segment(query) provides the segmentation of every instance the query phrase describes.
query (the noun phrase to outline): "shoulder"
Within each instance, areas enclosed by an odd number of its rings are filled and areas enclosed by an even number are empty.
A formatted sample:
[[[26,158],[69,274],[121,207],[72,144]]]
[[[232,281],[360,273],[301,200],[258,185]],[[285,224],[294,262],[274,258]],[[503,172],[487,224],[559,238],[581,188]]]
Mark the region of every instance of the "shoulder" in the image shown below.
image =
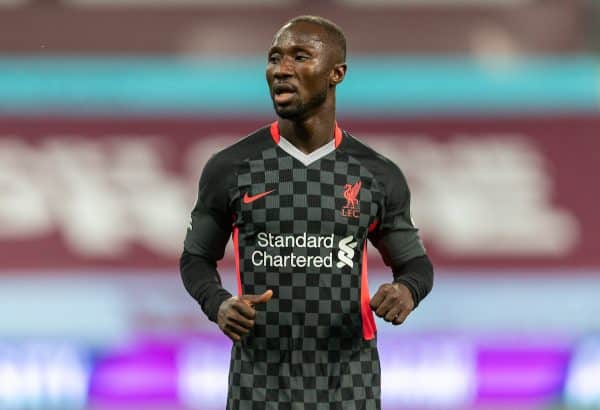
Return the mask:
[[[212,155],[205,165],[202,174],[202,178],[209,178],[219,180],[235,174],[238,169],[247,159],[260,153],[261,151],[273,146],[273,141],[269,130],[269,126],[265,126],[247,135],[238,141]]]
[[[348,132],[344,130],[343,149],[349,155],[357,160],[374,175],[379,182],[386,186],[393,185],[406,185],[406,179],[398,164],[397,164]]]
[[[249,134],[233,144],[213,154],[204,166],[200,179],[200,188],[202,192],[204,188],[212,190],[223,190],[235,184],[235,176],[242,165],[248,158],[258,154],[263,150],[273,145],[273,141],[270,135],[269,127],[265,126]]]
[[[237,164],[265,149],[273,145],[272,139],[270,135],[269,126],[265,126],[252,132],[233,144],[215,153],[209,160],[206,165],[207,167],[220,169],[224,167],[231,169],[233,165]]]

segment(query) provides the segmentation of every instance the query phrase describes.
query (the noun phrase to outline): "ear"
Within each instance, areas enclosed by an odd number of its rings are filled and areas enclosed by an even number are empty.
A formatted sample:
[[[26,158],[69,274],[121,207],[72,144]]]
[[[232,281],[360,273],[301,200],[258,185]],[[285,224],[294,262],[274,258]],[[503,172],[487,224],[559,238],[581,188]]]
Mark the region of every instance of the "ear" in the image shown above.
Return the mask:
[[[337,63],[339,64],[335,64],[331,72],[330,77],[330,84],[331,86],[335,86],[342,82],[345,77],[347,69],[347,67],[346,63]]]

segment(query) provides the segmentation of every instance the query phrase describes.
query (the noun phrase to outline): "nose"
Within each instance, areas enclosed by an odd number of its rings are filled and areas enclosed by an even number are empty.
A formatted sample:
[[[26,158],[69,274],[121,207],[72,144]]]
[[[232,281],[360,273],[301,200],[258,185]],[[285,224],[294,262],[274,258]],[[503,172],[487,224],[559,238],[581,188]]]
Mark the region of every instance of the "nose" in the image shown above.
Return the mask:
[[[284,78],[289,77],[293,75],[294,68],[293,63],[294,59],[287,56],[283,56],[277,65],[276,63],[273,74],[277,78]]]

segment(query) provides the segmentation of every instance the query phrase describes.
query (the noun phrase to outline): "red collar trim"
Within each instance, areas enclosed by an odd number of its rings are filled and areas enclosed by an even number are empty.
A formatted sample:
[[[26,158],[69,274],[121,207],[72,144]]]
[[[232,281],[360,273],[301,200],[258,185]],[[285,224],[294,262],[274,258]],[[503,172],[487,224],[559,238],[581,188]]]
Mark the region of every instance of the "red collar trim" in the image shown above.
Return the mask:
[[[334,137],[335,143],[335,148],[338,148],[342,141],[342,131],[340,127],[338,125],[336,120],[335,125]]]
[[[280,135],[279,131],[278,122],[276,121],[272,123],[270,127],[270,132],[273,139],[276,144],[279,144],[280,140]]]
[[[279,145],[280,139],[280,134],[279,130],[278,121],[274,121],[270,127],[270,133],[275,143]],[[338,148],[341,143],[343,138],[343,133],[336,120],[334,134],[335,148]]]

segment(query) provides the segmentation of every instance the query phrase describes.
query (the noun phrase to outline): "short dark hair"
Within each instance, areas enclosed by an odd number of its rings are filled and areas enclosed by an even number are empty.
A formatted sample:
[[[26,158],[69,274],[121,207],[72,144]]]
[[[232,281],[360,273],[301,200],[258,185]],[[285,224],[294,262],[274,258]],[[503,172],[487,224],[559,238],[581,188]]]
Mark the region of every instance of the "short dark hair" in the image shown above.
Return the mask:
[[[291,25],[297,23],[303,23],[303,22],[315,24],[320,26],[324,28],[335,44],[341,50],[342,61],[345,61],[346,57],[346,38],[344,33],[340,27],[332,21],[325,18],[319,16],[309,15],[302,15],[293,18],[286,23],[286,25]]]

